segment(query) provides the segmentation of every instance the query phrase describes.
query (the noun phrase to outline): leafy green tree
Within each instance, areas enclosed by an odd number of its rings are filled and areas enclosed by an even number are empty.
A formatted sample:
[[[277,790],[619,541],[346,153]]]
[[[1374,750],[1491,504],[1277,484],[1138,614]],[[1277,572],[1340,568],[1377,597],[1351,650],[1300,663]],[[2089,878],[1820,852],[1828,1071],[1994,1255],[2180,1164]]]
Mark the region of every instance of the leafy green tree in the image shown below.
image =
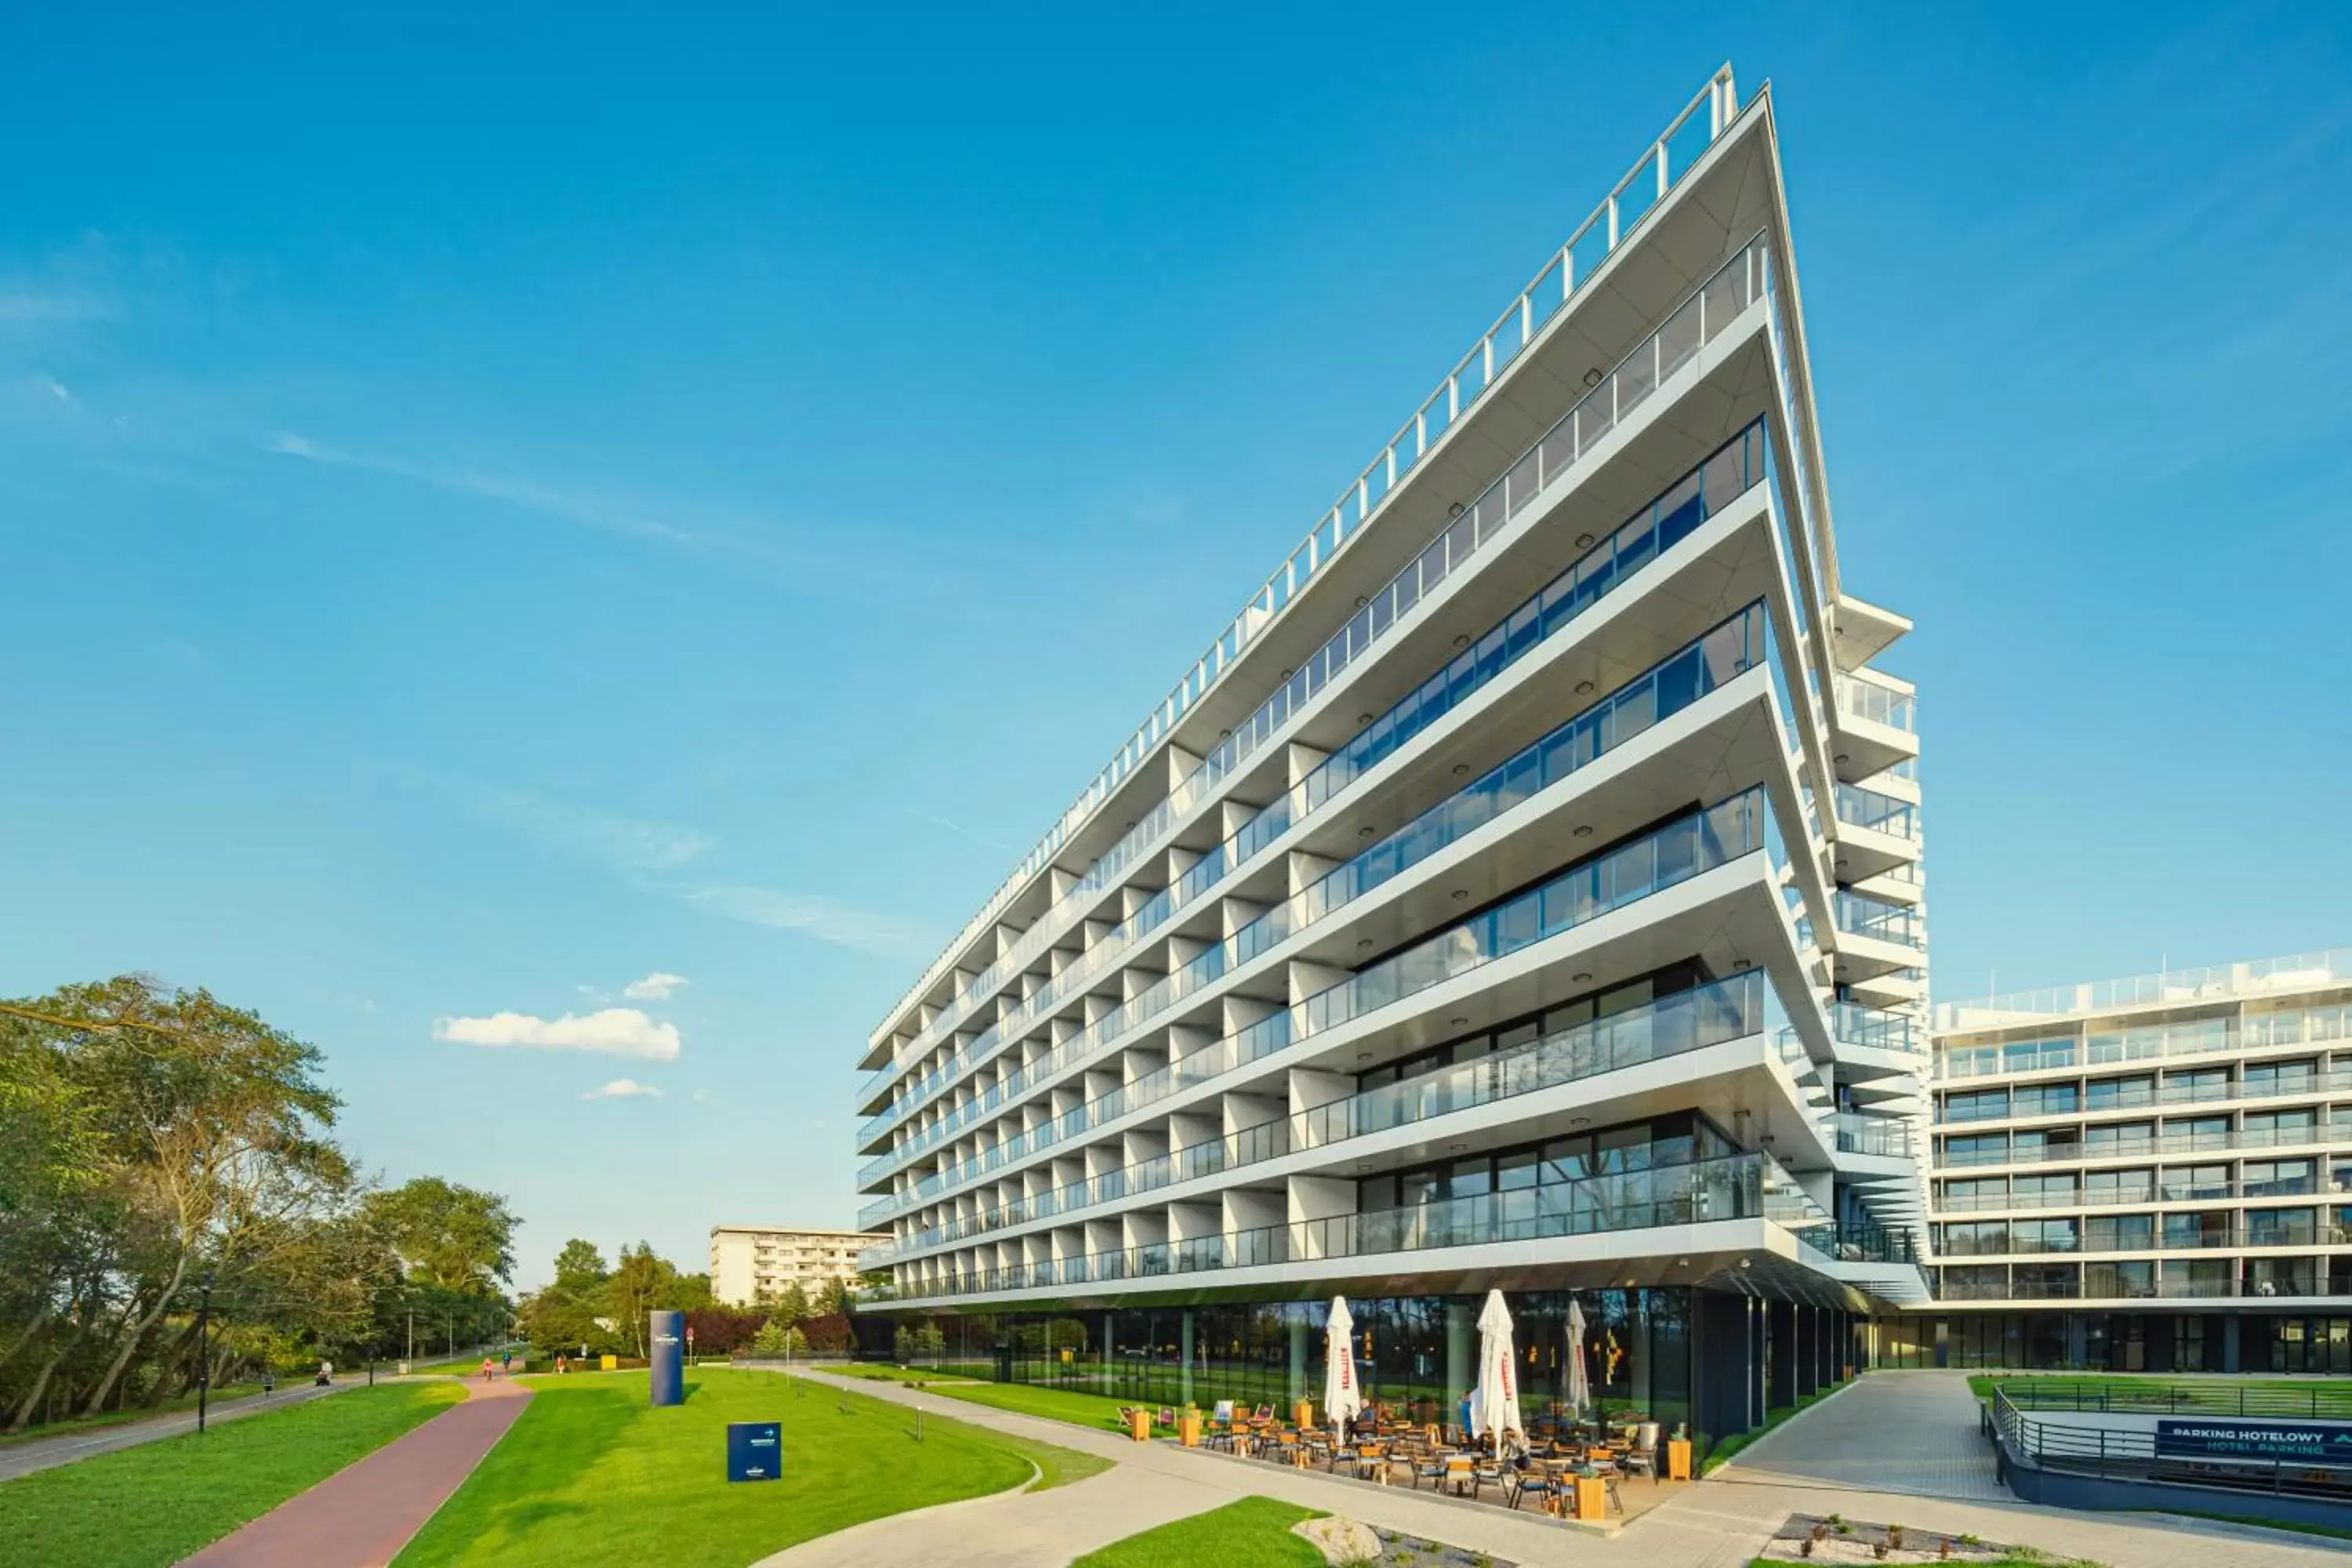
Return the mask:
[[[771,1317],[752,1338],[749,1347],[752,1355],[765,1359],[782,1358],[790,1352],[791,1342],[787,1336],[796,1331],[780,1320]]]
[[[575,1291],[602,1286],[610,1273],[600,1252],[592,1242],[575,1237],[567,1241],[558,1254],[554,1264],[555,1280],[558,1285]]]
[[[432,1176],[415,1178],[398,1188],[369,1194],[364,1205],[367,1215],[378,1226],[399,1256],[409,1276],[445,1289],[488,1297],[514,1273],[513,1236],[517,1222],[502,1197]]]
[[[815,1315],[805,1291],[801,1284],[795,1280],[782,1294],[777,1303],[776,1315],[788,1324],[801,1322]]]

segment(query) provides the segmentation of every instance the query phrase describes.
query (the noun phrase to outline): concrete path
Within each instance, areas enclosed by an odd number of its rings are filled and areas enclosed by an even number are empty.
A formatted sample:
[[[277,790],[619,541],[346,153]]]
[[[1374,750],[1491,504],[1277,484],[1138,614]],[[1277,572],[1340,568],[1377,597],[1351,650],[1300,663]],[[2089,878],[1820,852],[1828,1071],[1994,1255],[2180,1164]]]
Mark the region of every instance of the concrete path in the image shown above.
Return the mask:
[[[2163,1515],[2097,1514],[2019,1505],[1997,1488],[1963,1374],[1877,1371],[1814,1406],[1747,1449],[1736,1463],[1605,1538],[1491,1506],[1271,1466],[1004,1412],[881,1383],[817,1375],[821,1381],[950,1418],[1113,1458],[1118,1468],[1080,1484],[1043,1493],[997,1498],[879,1521],[771,1557],[761,1568],[846,1568],[852,1564],[919,1562],[933,1568],[1055,1568],[1112,1540],[1248,1495],[1270,1496],[1536,1568],[1745,1568],[1790,1514],[1801,1511],[1967,1534],[2126,1568],[2206,1568],[2223,1558],[2234,1568],[2347,1568],[2347,1552],[2334,1542]]]
[[[467,1382],[467,1398],[184,1561],[184,1568],[379,1568],[394,1558],[515,1422],[531,1395],[529,1389],[512,1381]]]
[[[197,1415],[192,1410],[47,1437],[38,1437],[0,1447],[0,1482],[99,1455],[195,1431]],[[207,1414],[207,1426],[287,1407],[356,1385],[364,1380],[341,1380],[324,1389],[306,1384],[277,1390],[268,1395],[257,1394],[210,1403]]]

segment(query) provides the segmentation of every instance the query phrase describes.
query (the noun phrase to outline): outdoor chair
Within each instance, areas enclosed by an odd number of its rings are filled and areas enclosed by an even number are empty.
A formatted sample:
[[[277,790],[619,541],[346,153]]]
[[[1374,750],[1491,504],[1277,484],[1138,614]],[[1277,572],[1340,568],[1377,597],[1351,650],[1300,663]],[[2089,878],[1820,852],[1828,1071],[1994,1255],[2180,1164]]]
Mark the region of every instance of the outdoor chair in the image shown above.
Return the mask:
[[[1510,1472],[1507,1504],[1516,1511],[1528,1495],[1536,1496],[1541,1502],[1561,1495],[1561,1483],[1557,1478],[1530,1460],[1524,1468]]]
[[[1176,1417],[1172,1407],[1161,1407],[1159,1411],[1156,1418],[1159,1425],[1172,1428],[1176,1424]]]

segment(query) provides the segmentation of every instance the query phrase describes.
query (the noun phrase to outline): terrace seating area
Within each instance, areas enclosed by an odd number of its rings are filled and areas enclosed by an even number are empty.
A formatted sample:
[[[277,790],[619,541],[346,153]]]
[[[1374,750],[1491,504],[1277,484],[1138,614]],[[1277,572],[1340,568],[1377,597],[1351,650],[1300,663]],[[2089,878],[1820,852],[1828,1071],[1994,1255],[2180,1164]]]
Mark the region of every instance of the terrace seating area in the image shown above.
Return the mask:
[[[1554,1411],[1531,1417],[1528,1430],[1505,1433],[1499,1455],[1491,1437],[1467,1434],[1457,1425],[1412,1419],[1404,1410],[1375,1405],[1343,1429],[1313,1422],[1311,1406],[1298,1406],[1286,1415],[1265,1405],[1250,1410],[1221,1403],[1213,1413],[1181,1415],[1170,1407],[1120,1406],[1121,1427],[1142,1438],[1160,1430],[1190,1447],[1255,1462],[1316,1470],[1369,1485],[1405,1487],[1524,1513],[1611,1524],[1641,1515],[1687,1488],[1695,1472],[1689,1443],[1667,1437],[1659,1424],[1631,1409],[1588,1418]]]

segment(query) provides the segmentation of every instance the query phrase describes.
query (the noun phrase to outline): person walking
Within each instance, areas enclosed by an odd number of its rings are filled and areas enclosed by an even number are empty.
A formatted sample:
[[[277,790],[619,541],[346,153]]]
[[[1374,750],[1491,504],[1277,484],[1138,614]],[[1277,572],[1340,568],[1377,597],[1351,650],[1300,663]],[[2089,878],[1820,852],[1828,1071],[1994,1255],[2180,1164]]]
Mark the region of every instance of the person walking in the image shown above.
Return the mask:
[[[495,1381],[495,1363],[489,1356],[485,1355],[480,1365],[480,1379],[485,1382]]]
[[[568,1373],[568,1358],[560,1353],[555,1359],[554,1369],[556,1373],[560,1375]]]
[[[513,1354],[510,1350],[504,1352],[502,1358],[503,1368],[507,1375],[511,1378]]]
[[[315,1378],[315,1386],[324,1387],[331,1385],[332,1369],[331,1361],[322,1359],[319,1365],[319,1369]]]

